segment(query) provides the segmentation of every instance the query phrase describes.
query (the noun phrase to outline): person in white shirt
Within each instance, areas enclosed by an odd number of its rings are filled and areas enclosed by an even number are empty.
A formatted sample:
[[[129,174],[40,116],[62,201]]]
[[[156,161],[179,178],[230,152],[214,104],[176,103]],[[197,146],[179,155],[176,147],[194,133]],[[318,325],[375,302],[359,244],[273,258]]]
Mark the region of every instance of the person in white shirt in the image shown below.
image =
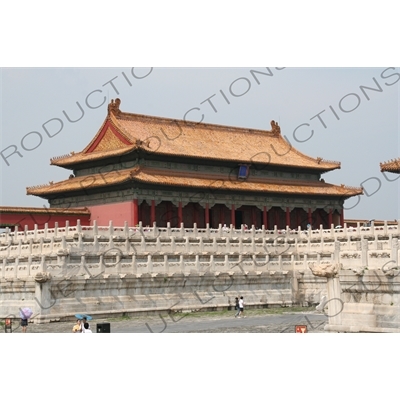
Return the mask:
[[[242,317],[246,317],[243,315],[244,314],[244,303],[243,296],[241,296],[239,300],[239,313],[238,317],[239,319],[242,315],[244,316]]]
[[[84,331],[83,329],[82,333],[92,333],[91,328],[90,330],[89,324],[90,323],[86,322],[84,324]]]
[[[86,326],[85,324],[87,323],[88,327],[89,330],[90,328],[90,326],[88,322],[87,322],[87,318],[85,317],[84,316],[81,322],[81,328],[82,326],[81,330],[82,328],[81,332],[84,333],[85,333],[85,328],[86,330],[85,326]]]

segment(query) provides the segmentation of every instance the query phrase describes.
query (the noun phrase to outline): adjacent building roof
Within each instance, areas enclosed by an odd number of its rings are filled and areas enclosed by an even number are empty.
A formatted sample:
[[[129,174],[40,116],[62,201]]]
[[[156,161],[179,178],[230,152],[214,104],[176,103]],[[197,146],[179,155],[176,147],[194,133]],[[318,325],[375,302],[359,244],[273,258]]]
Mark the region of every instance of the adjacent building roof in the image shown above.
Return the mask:
[[[41,207],[42,208],[24,207],[18,207],[0,206],[0,214],[41,214],[54,215],[52,214],[59,215],[90,215],[89,209],[85,208],[69,208],[65,209],[59,208],[58,209]]]
[[[271,125],[272,129],[267,131],[184,121],[122,112],[119,108],[121,100],[117,99],[109,104],[107,116],[103,124],[93,139],[83,151],[51,159],[51,164],[70,169],[79,164],[124,155],[137,150],[162,156],[166,156],[228,161],[240,163],[256,164],[316,170],[321,173],[341,168],[339,162],[322,160],[322,158],[312,158],[298,151],[282,137],[279,125],[272,120]]]
[[[398,159],[391,160],[383,163],[380,163],[381,172],[387,172],[400,173],[400,158],[396,158]]]
[[[202,189],[223,190],[253,192],[262,192],[266,194],[285,194],[331,196],[338,196],[344,199],[363,193],[362,188],[351,188],[343,185],[339,186],[326,183],[322,181],[288,180],[264,179],[260,180],[255,177],[251,177],[244,181],[240,181],[227,179],[225,175],[221,176],[206,174],[201,175],[173,170],[168,171],[140,166],[129,169],[109,172],[105,174],[96,174],[79,177],[52,184],[35,187],[27,188],[27,194],[48,198],[59,193],[83,191],[87,192],[92,189],[119,185],[131,182],[154,184],[163,186],[186,187]]]

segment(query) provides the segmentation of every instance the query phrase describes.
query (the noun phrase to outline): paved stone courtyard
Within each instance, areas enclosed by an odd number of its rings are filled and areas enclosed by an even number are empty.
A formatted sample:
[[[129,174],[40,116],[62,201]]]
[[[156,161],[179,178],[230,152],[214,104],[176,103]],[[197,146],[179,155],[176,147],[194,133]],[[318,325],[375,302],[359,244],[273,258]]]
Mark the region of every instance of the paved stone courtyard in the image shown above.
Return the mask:
[[[93,333],[97,333],[97,324],[110,323],[111,333],[240,333],[295,333],[295,325],[307,325],[308,333],[325,333],[324,326],[329,318],[322,313],[315,311],[315,308],[305,308],[279,309],[247,310],[245,318],[234,318],[235,311],[208,312],[165,314],[158,314],[146,316],[103,319],[94,319],[90,322]],[[74,322],[57,322],[46,324],[29,324],[27,333],[71,333]],[[13,333],[21,333],[21,328],[18,320],[14,320],[13,327]],[[3,320],[0,333],[4,333]]]

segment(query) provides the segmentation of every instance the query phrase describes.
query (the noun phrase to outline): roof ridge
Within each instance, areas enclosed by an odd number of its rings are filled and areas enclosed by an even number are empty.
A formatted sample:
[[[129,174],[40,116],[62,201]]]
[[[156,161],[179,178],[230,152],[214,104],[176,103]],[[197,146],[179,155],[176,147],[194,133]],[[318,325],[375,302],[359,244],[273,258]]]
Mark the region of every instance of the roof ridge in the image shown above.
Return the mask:
[[[396,157],[398,158],[387,160],[389,161],[381,162],[380,161],[380,166],[391,163],[395,163],[400,162],[400,157]]]
[[[362,186],[359,187],[346,185],[344,184],[339,185],[343,188],[351,190],[362,190],[360,191],[364,192],[364,190]]]
[[[70,157],[73,152],[71,152],[71,153],[63,155],[57,156],[52,157],[50,160],[51,162],[54,161],[60,160],[66,158]]]
[[[125,130],[123,127],[117,125],[117,120],[116,116],[112,113],[110,113],[108,117],[109,119],[110,124],[121,134],[121,136],[125,138],[129,143],[134,144],[135,144],[135,141],[132,142],[132,141],[130,137],[126,135]]]
[[[293,147],[287,138],[282,136],[280,127],[276,121],[271,121],[271,130],[266,130],[189,121],[170,118],[123,112],[119,109],[121,102],[118,98],[111,101],[108,107],[108,113],[101,127],[85,149],[78,153],[78,157],[68,159],[69,155],[52,159],[52,163],[58,165],[57,160],[63,160],[58,164],[67,168],[76,163],[92,160],[100,160],[112,156],[104,151],[99,151],[95,157],[88,158],[88,150],[99,138],[101,131],[105,129],[106,124],[120,136],[129,143],[133,143],[135,148],[141,149],[146,152],[155,153],[159,156],[177,157],[183,157],[195,159],[204,159],[234,162],[250,162],[256,164],[265,164],[303,168],[320,171],[324,173],[341,167],[341,163],[337,161],[329,161],[319,157],[315,158],[305,154]],[[216,151],[204,152],[197,147],[191,152],[182,140],[193,140],[195,144],[202,143],[202,136],[209,137],[210,133],[215,133],[216,138],[221,142],[223,146],[228,146],[230,141],[236,138],[248,143],[244,152],[240,153],[229,151],[224,154]],[[185,136],[179,140],[180,134],[172,140],[178,139],[173,146],[170,138],[161,143],[160,138],[156,150],[149,147],[149,140],[154,137],[157,141],[157,128],[166,136],[163,124],[169,124],[174,132],[178,128]],[[126,153],[131,152],[129,145],[125,144]],[[253,137],[256,144],[252,145]],[[187,127],[183,133],[182,127]],[[254,150],[256,154],[249,154]],[[257,162],[258,153],[260,161]],[[233,137],[229,137],[231,132]]]
[[[38,189],[51,186],[53,184],[47,183],[49,184],[41,184],[28,187],[26,187],[26,190],[31,190]]]
[[[124,116],[132,117],[136,117],[146,119],[154,119],[160,121],[167,122],[171,122],[182,123],[189,127],[198,126],[209,127],[213,127],[219,129],[229,130],[230,129],[234,130],[247,131],[251,133],[263,134],[268,133],[276,134],[273,129],[271,130],[265,130],[258,128],[252,128],[236,126],[202,122],[197,122],[174,118],[163,117],[150,115],[131,113],[121,111],[118,115],[113,114],[118,119],[123,119]]]
[[[96,140],[98,136],[101,132],[103,129],[105,125],[108,120],[108,114],[107,116],[103,122],[101,126],[98,130],[97,132],[89,143],[81,152],[77,153],[78,154],[86,154],[87,150],[90,149],[90,148]]]

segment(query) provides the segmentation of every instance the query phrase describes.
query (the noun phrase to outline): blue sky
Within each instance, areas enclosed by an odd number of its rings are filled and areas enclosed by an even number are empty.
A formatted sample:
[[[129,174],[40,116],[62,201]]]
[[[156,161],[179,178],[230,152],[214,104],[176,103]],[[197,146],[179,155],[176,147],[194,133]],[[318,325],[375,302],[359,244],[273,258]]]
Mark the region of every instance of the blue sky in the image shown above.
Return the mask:
[[[294,147],[308,155],[341,162],[341,169],[324,175],[326,182],[359,187],[363,185],[366,194],[360,198],[347,201],[345,216],[349,218],[372,219],[399,219],[398,199],[399,187],[394,175],[380,173],[379,163],[399,156],[399,103],[400,69],[392,67],[360,68],[299,68],[259,67],[237,68],[124,68],[1,68],[2,105],[1,110],[1,150],[7,161],[1,158],[1,205],[28,206],[42,207],[48,204],[46,200],[26,195],[26,187],[66,179],[70,172],[50,165],[50,158],[83,149],[94,136],[105,118],[109,100],[118,97],[122,100],[121,109],[127,112],[182,119],[189,109],[200,108],[190,112],[186,118],[197,120],[204,114],[204,122],[269,130],[271,119],[279,122],[282,132]],[[78,122],[69,122],[64,112],[74,121],[82,115],[77,102],[83,107],[83,116]],[[17,147],[22,157],[17,154],[10,155],[15,149]],[[92,91],[88,100],[91,110],[84,101]]]

